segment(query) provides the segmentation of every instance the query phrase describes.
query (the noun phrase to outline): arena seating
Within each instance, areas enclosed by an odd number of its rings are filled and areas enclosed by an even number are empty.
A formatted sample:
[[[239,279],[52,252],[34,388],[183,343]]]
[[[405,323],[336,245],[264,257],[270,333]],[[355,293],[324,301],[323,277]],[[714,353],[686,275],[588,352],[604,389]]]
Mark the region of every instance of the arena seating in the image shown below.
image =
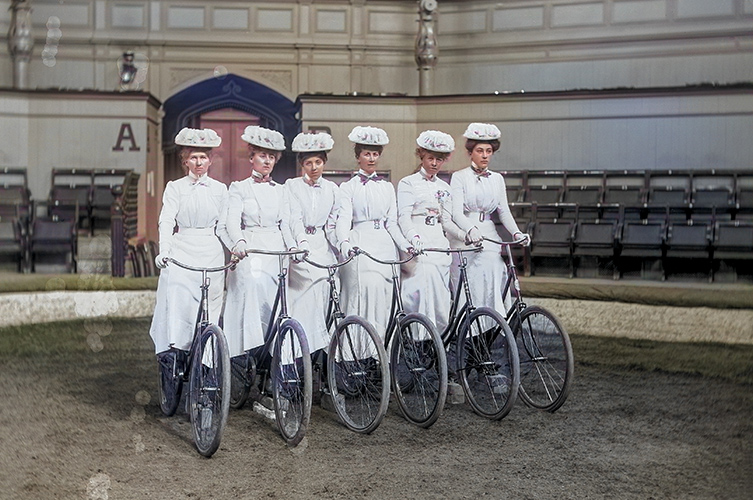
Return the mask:
[[[753,174],[730,171],[622,171],[513,171],[501,172],[512,184],[507,188],[510,207],[520,226],[533,235],[533,242],[526,258],[526,273],[587,276],[636,277],[654,279],[730,280],[751,279],[750,267],[753,260]]]

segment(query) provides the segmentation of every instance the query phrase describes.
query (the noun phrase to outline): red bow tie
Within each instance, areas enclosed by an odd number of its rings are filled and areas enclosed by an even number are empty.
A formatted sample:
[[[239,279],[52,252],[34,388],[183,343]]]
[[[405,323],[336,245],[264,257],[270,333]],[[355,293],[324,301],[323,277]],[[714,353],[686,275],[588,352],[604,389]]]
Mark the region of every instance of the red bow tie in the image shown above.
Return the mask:
[[[478,178],[484,177],[488,177],[490,176],[490,172],[488,169],[482,170],[472,169],[477,177]]]
[[[371,175],[371,176],[360,173],[358,173],[359,176],[361,180],[362,184],[366,184],[370,181],[377,181],[381,178],[377,175]]]

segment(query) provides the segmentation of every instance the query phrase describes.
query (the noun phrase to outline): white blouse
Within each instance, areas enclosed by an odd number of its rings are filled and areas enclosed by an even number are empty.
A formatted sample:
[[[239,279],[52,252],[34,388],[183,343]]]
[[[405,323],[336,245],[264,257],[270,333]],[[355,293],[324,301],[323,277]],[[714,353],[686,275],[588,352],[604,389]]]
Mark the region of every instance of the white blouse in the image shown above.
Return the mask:
[[[159,218],[159,235],[160,253],[168,254],[173,243],[174,229],[176,225],[180,228],[211,228],[216,226],[215,234],[228,244],[224,215],[226,211],[228,202],[228,194],[227,187],[222,183],[209,177],[205,174],[198,179],[194,179],[188,175],[180,179],[168,182],[163,195],[163,205]]]
[[[441,223],[445,233],[462,240],[464,235],[452,221],[452,212],[451,189],[449,184],[436,176],[429,178],[423,169],[404,178],[399,182],[397,190],[398,221],[404,235],[409,239],[420,234],[413,221],[414,216],[435,217],[437,222]]]
[[[232,242],[231,248],[240,241],[245,239],[241,228],[250,229],[256,227],[267,228],[280,227],[284,206],[283,202],[284,194],[284,186],[273,181],[267,182],[256,182],[252,176],[244,180],[232,183],[229,190],[229,206],[227,214],[227,231]]]
[[[324,230],[327,239],[333,247],[337,248],[335,233],[335,229],[337,217],[337,208],[340,203],[340,189],[334,182],[321,178],[312,186],[308,185],[302,177],[287,180],[285,184],[285,197],[284,204],[287,209],[282,221],[283,231],[287,248],[298,247],[303,241],[307,241],[307,232]]]
[[[373,180],[377,175],[373,174],[369,180],[364,182],[361,175],[364,172],[360,172],[340,185],[340,208],[336,225],[336,235],[338,244],[348,240],[352,226],[361,222],[372,221],[383,225],[398,247],[406,252],[409,244],[398,227],[395,189],[391,183],[383,179]]]
[[[468,167],[453,174],[451,179],[452,195],[452,216],[455,223],[466,232],[472,228],[478,226],[480,221],[479,213],[489,216],[496,210],[503,225],[512,235],[520,231],[509,208],[508,203],[505,183],[502,175],[496,172],[488,171],[488,175],[477,175],[472,168]]]

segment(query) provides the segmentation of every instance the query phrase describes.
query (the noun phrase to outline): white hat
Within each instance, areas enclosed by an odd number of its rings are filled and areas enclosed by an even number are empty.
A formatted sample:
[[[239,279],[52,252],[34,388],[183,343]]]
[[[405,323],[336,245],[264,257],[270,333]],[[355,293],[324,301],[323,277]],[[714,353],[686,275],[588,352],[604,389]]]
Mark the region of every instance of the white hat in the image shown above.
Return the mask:
[[[248,143],[265,149],[277,151],[283,151],[286,149],[283,135],[279,132],[259,126],[247,126],[240,138]]]
[[[348,139],[353,143],[365,145],[374,145],[383,146],[389,144],[389,139],[386,132],[380,128],[368,126],[355,126],[348,136]]]
[[[322,132],[318,133],[299,133],[293,140],[291,148],[293,152],[313,152],[328,151],[332,149],[334,145],[333,139],[329,134]]]
[[[421,133],[416,140],[417,145],[422,148],[431,151],[443,153],[451,153],[455,148],[455,144],[454,140],[450,135],[440,131],[432,130],[426,130]]]
[[[175,144],[181,146],[214,148],[219,147],[221,143],[221,139],[215,131],[211,129],[194,129],[185,127],[175,136]]]
[[[496,125],[483,123],[470,123],[463,135],[465,138],[478,141],[486,141],[499,139],[501,137],[501,133]]]

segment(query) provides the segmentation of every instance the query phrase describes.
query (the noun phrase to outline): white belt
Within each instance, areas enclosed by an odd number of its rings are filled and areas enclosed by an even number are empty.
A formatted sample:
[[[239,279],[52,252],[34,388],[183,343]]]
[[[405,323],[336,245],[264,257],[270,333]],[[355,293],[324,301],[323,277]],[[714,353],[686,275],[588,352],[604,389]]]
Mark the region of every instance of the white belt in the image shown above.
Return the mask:
[[[440,223],[441,219],[439,215],[426,214],[428,215],[412,215],[412,221],[422,223],[428,226],[434,226]]]
[[[384,221],[381,219],[372,219],[374,220],[353,221],[353,228],[358,227],[365,226],[366,228],[381,229],[384,225]]]
[[[491,220],[491,215],[490,213],[482,212],[468,212],[464,215],[472,219],[477,218],[478,222],[483,222],[487,220]]]
[[[279,233],[281,228],[277,225],[272,226],[246,226],[243,230],[253,233]]]
[[[186,227],[179,227],[178,234],[185,236],[215,236],[215,228],[213,227],[202,228]]]

